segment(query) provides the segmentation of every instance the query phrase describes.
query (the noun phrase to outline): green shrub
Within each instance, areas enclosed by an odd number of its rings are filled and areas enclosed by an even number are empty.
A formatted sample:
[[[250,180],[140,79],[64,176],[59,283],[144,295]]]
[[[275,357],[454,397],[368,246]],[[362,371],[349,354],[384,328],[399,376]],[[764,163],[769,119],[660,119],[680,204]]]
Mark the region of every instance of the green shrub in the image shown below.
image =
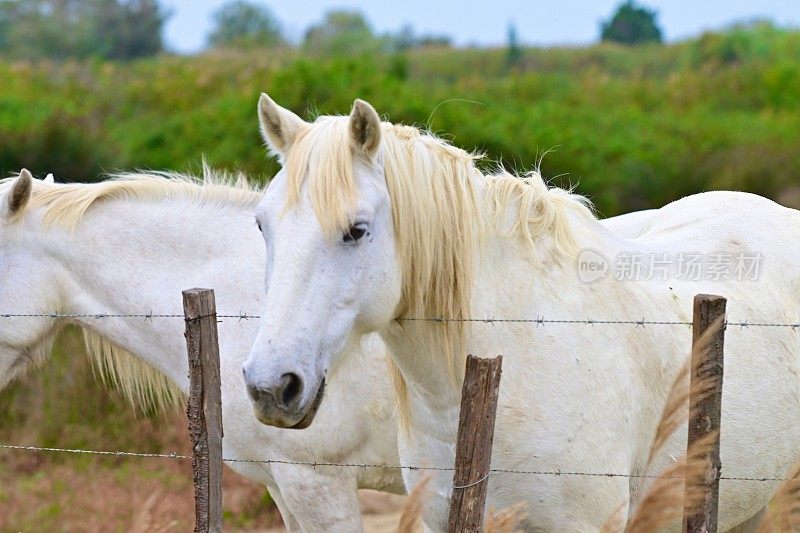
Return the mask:
[[[95,180],[100,169],[161,168],[196,171],[203,157],[217,167],[242,170],[262,181],[275,173],[278,164],[266,158],[254,113],[259,93],[266,90],[283,105],[312,120],[317,114],[348,113],[354,97],[367,98],[387,119],[427,127],[467,149],[486,152],[488,169],[495,161],[520,171],[534,167],[546,151],[541,168],[557,184],[579,183],[579,191],[592,197],[603,215],[662,205],[683,195],[714,187],[746,189],[775,197],[800,176],[798,125],[800,101],[800,33],[758,23],[668,46],[649,45],[630,48],[609,44],[573,49],[523,49],[512,72],[508,72],[504,49],[410,49],[399,55],[370,54],[346,57],[305,57],[292,50],[250,50],[243,52],[216,52],[197,57],[164,57],[128,63],[0,63],[0,166],[5,173],[26,165],[40,174],[52,171],[58,176]]]

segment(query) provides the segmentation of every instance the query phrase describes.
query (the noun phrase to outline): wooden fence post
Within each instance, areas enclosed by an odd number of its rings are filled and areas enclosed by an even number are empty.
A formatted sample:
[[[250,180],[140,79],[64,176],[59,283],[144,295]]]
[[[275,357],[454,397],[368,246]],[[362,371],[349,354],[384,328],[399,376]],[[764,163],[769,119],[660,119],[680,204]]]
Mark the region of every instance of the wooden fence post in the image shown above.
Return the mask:
[[[713,433],[716,437],[706,456],[708,463],[708,469],[705,476],[697,482],[697,486],[690,486],[688,476],[685,489],[687,495],[690,491],[701,496],[698,507],[684,509],[683,532],[688,533],[716,533],[718,524],[719,481],[721,473],[720,447],[721,407],[723,376],[723,346],[724,340],[726,299],[720,296],[699,294],[694,297],[693,324],[693,342],[690,390],[690,407],[687,450],[691,450],[694,443]],[[716,328],[704,349],[694,349],[701,337],[712,327]]]
[[[502,355],[490,360],[468,355],[463,386],[457,439],[453,490],[449,510],[448,533],[473,532],[481,531],[491,463],[491,455],[502,362]]]
[[[222,532],[222,421],[220,369],[216,309],[213,290],[196,288],[182,291],[186,327],[185,334],[189,359],[190,391],[187,412],[189,431],[193,446],[193,457],[192,462],[195,497],[195,533]]]

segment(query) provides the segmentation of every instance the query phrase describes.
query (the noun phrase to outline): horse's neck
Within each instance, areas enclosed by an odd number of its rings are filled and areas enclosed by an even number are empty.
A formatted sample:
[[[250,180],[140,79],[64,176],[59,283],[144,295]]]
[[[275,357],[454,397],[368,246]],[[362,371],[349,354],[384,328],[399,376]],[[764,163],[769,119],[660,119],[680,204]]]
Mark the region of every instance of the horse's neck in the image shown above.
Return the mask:
[[[61,312],[78,315],[113,314],[156,314],[182,315],[181,290],[193,287],[215,288],[218,314],[254,313],[259,311],[264,260],[264,248],[248,210],[204,208],[190,204],[167,207],[155,204],[109,201],[90,210],[73,232],[49,231],[48,251],[63,268]],[[74,319],[77,323],[141,358],[171,379],[184,390],[188,388],[185,348],[181,318],[95,318],[88,316]],[[227,350],[244,356],[246,347],[229,345]],[[234,343],[245,336],[231,334]]]
[[[413,321],[400,324],[393,323],[381,331],[381,337],[387,346],[393,363],[399,371],[404,382],[405,398],[397,398],[405,404],[401,406],[411,418],[407,421],[417,435],[425,434],[440,442],[454,442],[456,438],[460,391],[460,386],[451,377],[451,371],[443,358],[435,354],[435,341],[431,341],[427,331],[429,324],[419,321]]]
[[[476,254],[470,318],[485,319],[521,319],[554,318],[567,316],[574,307],[573,301],[583,297],[578,270],[581,250],[602,250],[609,258],[626,247],[626,241],[604,227],[597,221],[584,216],[568,214],[578,248],[574,256],[565,257],[548,236],[535,243],[534,250],[523,240],[515,236],[488,235],[482,250]],[[429,336],[423,332],[442,328],[438,322],[410,321],[403,326],[391,325],[384,331],[383,335],[408,386],[410,408],[415,430],[425,432],[440,440],[455,438],[461,384],[441,378],[449,374],[444,358],[434,355]],[[464,351],[473,355],[489,357],[500,355],[511,357],[524,347],[509,348],[510,327],[525,327],[519,324],[477,322],[469,323]],[[462,361],[465,354],[459,354]]]

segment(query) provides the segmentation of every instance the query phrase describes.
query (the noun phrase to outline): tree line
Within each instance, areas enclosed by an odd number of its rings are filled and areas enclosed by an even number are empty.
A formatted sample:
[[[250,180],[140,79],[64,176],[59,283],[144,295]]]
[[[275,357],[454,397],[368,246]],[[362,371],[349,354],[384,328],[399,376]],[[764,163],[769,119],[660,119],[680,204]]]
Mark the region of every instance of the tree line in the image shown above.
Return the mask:
[[[99,58],[117,60],[133,59],[155,55],[165,51],[163,27],[171,14],[155,0],[0,0],[0,56],[31,59]],[[298,48],[310,55],[344,56],[358,54],[401,52],[411,48],[452,45],[450,36],[435,34],[419,34],[408,24],[398,31],[382,34],[376,33],[362,13],[348,10],[335,10],[327,12],[321,21],[307,28],[300,43],[293,43],[286,35],[281,23],[266,5],[249,0],[231,0],[212,14],[212,28],[206,38],[209,48]],[[657,25],[655,12],[626,0],[609,19],[601,24],[601,39],[629,44],[651,41],[661,42],[661,31]],[[509,25],[509,64],[521,54],[514,22]]]
[[[37,59],[42,58],[58,59],[99,57],[109,59],[129,59],[159,54],[164,48],[162,30],[168,14],[155,0],[0,0],[0,54],[16,57]]]

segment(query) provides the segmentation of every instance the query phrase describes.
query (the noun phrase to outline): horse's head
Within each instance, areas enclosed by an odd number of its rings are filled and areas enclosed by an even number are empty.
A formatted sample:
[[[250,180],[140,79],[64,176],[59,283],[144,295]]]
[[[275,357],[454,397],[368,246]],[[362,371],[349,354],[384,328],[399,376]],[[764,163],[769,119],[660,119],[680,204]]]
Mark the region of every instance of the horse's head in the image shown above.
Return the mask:
[[[39,316],[5,317],[6,314],[43,314],[54,311],[57,296],[52,277],[52,271],[49,258],[31,246],[31,229],[27,223],[25,210],[35,185],[35,181],[27,170],[23,170],[18,177],[0,183],[0,274],[2,278],[0,285],[0,388],[29,367],[46,353],[55,328],[56,320]]]
[[[266,312],[251,353],[243,369],[257,418],[265,423],[281,427],[303,428],[310,424],[322,398],[326,374],[348,343],[357,342],[362,334],[380,329],[394,318],[401,298],[401,270],[396,252],[393,214],[382,162],[382,126],[376,111],[367,103],[357,99],[349,117],[323,117],[309,124],[263,95],[259,103],[260,128],[269,147],[280,159],[284,168],[274,177],[257,209],[256,216],[268,249]]]

